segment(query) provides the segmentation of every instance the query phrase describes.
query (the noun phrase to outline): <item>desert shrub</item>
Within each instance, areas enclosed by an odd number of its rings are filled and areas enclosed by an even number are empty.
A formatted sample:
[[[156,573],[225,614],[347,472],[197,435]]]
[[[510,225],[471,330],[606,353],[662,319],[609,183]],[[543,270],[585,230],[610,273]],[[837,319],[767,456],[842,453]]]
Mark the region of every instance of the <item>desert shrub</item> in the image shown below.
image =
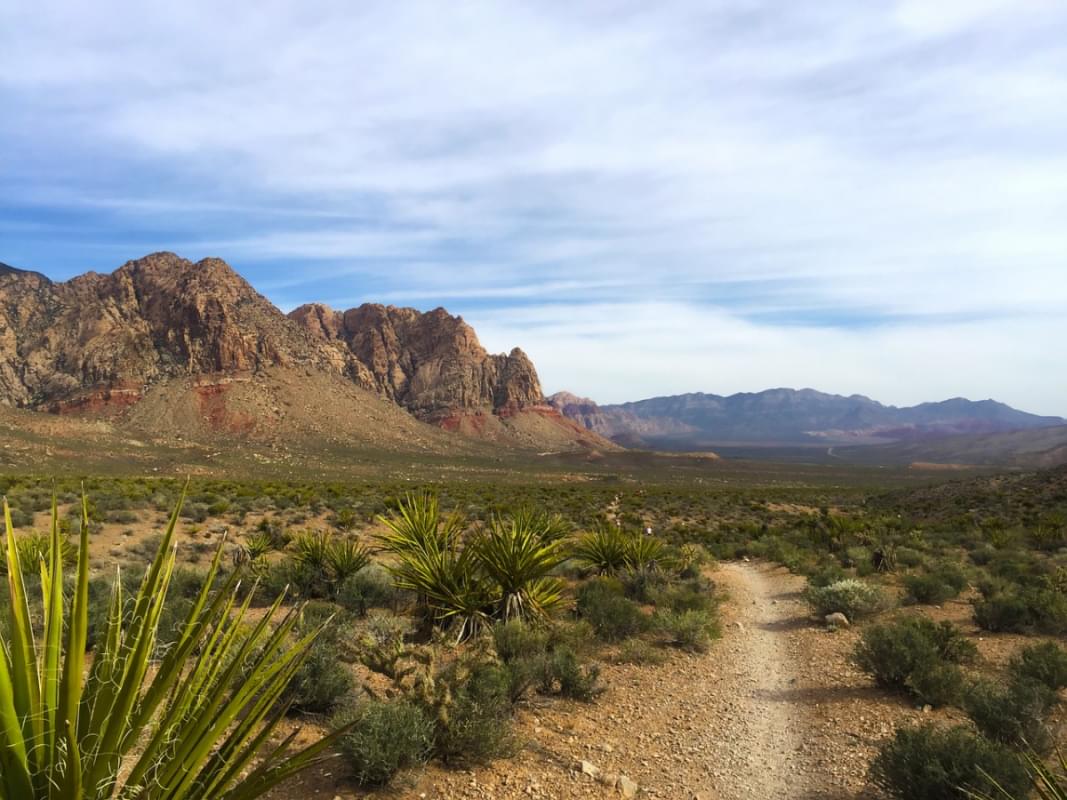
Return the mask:
[[[878,684],[887,688],[908,691],[919,699],[932,705],[941,705],[954,701],[963,680],[956,665],[972,658],[976,652],[973,644],[951,623],[936,623],[923,617],[908,617],[891,622],[872,626],[864,630],[853,654],[854,663],[873,677]]]
[[[966,577],[957,566],[945,564],[925,573],[908,575],[904,576],[903,581],[907,600],[913,603],[935,605],[943,603],[957,596],[966,586]]]
[[[988,738],[1008,744],[1020,745],[1025,744],[1038,750],[1044,750],[1050,741],[1045,725],[1045,718],[1055,699],[1053,691],[1037,681],[1015,678],[1002,685],[986,680],[979,680],[969,686],[963,696],[963,708],[981,732]]]
[[[545,675],[551,678],[551,684],[547,685],[542,681],[542,691],[555,689],[561,696],[586,702],[591,701],[604,691],[599,682],[599,668],[595,665],[582,665],[574,651],[568,647],[559,647],[553,651],[547,663],[549,670]]]
[[[712,639],[717,637],[720,633],[717,620],[707,611],[690,610],[679,612],[670,611],[657,614],[655,618],[657,629],[666,635],[671,644],[691,652],[706,652]]]
[[[888,607],[888,601],[884,593],[877,587],[857,579],[844,579],[822,587],[808,587],[805,591],[805,598],[816,614],[822,616],[837,612],[842,613],[851,621],[876,614]]]
[[[391,702],[373,700],[363,704],[354,715],[354,727],[341,739],[340,748],[356,783],[361,786],[374,786],[387,784],[399,771],[424,764],[432,754],[435,731],[434,722],[424,709],[413,703],[404,700]],[[351,719],[345,715],[339,721],[346,724]]]
[[[319,637],[311,648],[308,657],[297,671],[290,685],[288,698],[292,703],[293,710],[315,713],[333,712],[352,691],[355,686],[353,676],[341,659],[340,645],[336,635],[329,635],[334,629],[328,629],[327,634]]]
[[[1054,589],[1037,586],[1019,586],[999,591],[989,591],[988,595],[974,604],[974,615],[976,623],[984,629],[994,632],[1015,632],[1024,633],[1036,631],[1055,635],[1067,632],[1067,595]]]
[[[452,687],[453,699],[446,715],[439,715],[434,752],[446,763],[454,765],[478,764],[509,755],[514,751],[516,744],[511,727],[511,715],[510,678],[507,671],[494,664],[483,664],[474,667],[464,681],[456,681]]]
[[[32,511],[27,511],[17,507],[10,508],[10,514],[13,527],[19,528],[32,526],[34,522],[34,516]]]
[[[534,628],[517,620],[498,622],[492,629],[494,647],[507,672],[508,693],[513,703],[522,698],[528,690],[536,686],[543,693],[557,693],[566,697],[587,701],[594,699],[602,690],[598,684],[599,670],[595,665],[586,666],[581,663],[575,649],[567,640],[567,636],[557,637],[542,629]]]
[[[497,622],[492,629],[492,636],[495,650],[499,658],[505,663],[509,663],[522,659],[535,657],[547,651],[548,647],[548,635],[544,630],[527,625],[520,620],[512,620],[505,622]]]
[[[138,515],[133,511],[122,509],[117,509],[106,512],[104,516],[105,521],[109,523],[116,524],[130,525],[138,522]]]
[[[1053,642],[1046,642],[1025,647],[1010,660],[1009,669],[1013,679],[1026,679],[1036,681],[1054,691],[1067,687],[1067,651]]]
[[[582,618],[591,624],[598,638],[607,641],[618,641],[641,633],[649,628],[650,620],[637,604],[623,596],[621,584],[617,580],[602,578],[595,578],[581,585],[577,594],[577,609]]]
[[[847,575],[844,569],[837,562],[818,566],[808,577],[808,582],[809,586],[820,588],[825,587],[845,579]]]
[[[624,641],[612,659],[615,663],[640,665],[647,664],[658,665],[667,662],[667,654],[660,648],[640,639],[635,638]]]
[[[395,607],[402,594],[395,588],[392,578],[384,568],[376,564],[369,564],[357,572],[346,577],[337,587],[334,599],[339,605],[364,617],[370,608],[388,608]]]
[[[873,783],[898,800],[947,800],[968,797],[967,791],[990,795],[997,787],[1020,797],[1025,795],[1029,784],[1027,773],[1013,751],[1004,745],[986,740],[964,727],[944,729],[928,724],[920,727],[898,729],[893,739],[884,744],[871,765],[870,774]]]
[[[710,611],[715,607],[714,588],[712,583],[706,579],[698,577],[668,584],[649,593],[649,600],[655,605],[658,610],[680,613],[688,611]]]

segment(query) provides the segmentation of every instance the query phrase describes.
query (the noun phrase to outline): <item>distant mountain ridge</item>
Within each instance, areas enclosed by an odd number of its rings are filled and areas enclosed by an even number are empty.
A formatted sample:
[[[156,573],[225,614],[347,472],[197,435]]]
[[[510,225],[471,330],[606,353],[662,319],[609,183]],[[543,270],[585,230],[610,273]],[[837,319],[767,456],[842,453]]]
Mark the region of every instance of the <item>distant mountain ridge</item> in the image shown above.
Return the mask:
[[[564,414],[606,437],[626,445],[678,450],[710,448],[724,443],[861,445],[924,440],[963,434],[984,434],[1049,427],[1067,423],[1063,418],[1029,414],[993,400],[972,401],[958,398],[901,408],[885,405],[862,395],[841,396],[805,389],[777,388],[755,393],[742,393],[726,396],[702,393],[681,394],[606,406],[564,392],[552,396],[548,400]]]

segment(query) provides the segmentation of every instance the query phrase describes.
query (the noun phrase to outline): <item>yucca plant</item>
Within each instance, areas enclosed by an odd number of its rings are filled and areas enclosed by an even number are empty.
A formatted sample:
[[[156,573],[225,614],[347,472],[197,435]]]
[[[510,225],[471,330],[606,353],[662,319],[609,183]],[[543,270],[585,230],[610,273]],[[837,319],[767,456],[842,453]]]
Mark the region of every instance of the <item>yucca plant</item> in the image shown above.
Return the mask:
[[[626,538],[624,561],[626,568],[635,572],[651,572],[656,570],[660,567],[666,553],[666,548],[663,541],[655,537],[647,535],[632,535]]]
[[[370,564],[371,559],[370,550],[353,538],[332,539],[328,544],[326,556],[327,564],[333,581],[340,584],[348,577],[358,572]]]
[[[506,620],[517,618],[528,620],[541,620],[562,603],[564,583],[548,574],[565,559],[560,540],[556,537],[557,531],[547,516],[521,512],[509,518],[494,517],[489,526],[472,545],[475,560],[491,582],[499,595],[496,599],[497,616]]]
[[[384,566],[392,573],[396,587],[415,592],[423,609],[435,624],[457,626],[457,639],[463,639],[489,624],[493,598],[492,589],[473,556],[475,550],[462,546],[463,521],[455,514],[442,519],[436,497],[426,493],[407,497],[392,515],[379,518],[387,530],[377,538],[382,548],[395,559]]]
[[[296,731],[276,745],[269,743],[287,709],[278,700],[322,629],[317,629],[284,650],[279,647],[294,628],[298,613],[291,611],[272,629],[282,596],[255,625],[244,623],[252,592],[238,605],[239,580],[234,572],[216,593],[210,592],[224,551],[220,543],[201,590],[192,605],[176,642],[156,664],[150,663],[176,557],[173,539],[182,501],[172,513],[158,551],[127,611],[121,581],[114,582],[105,633],[86,671],[88,612],[88,502],[83,499],[80,544],[71,600],[65,605],[62,545],[55,499],[52,506],[52,529],[47,557],[40,562],[43,617],[35,629],[23,577],[21,556],[5,498],[7,584],[10,602],[8,634],[0,636],[0,800],[192,800],[196,798],[247,800],[261,796],[294,773],[325,759],[341,730],[296,753],[290,751]]]
[[[1057,752],[1056,765],[1051,767],[1043,761],[1039,755],[1033,752],[1028,752],[1023,755],[1024,765],[1031,779],[1034,791],[1039,800],[1067,800],[1067,755],[1061,750]],[[967,791],[967,796],[973,800],[1025,800],[1017,796],[997,785],[995,794],[977,794]]]
[[[51,536],[35,531],[16,538],[16,546],[19,556],[19,562],[25,574],[37,572],[39,563],[48,559],[48,554],[51,543]],[[64,566],[71,566],[77,559],[76,549],[66,536],[60,536],[61,555]],[[0,575],[6,574],[8,569],[7,560],[0,560]]]
[[[572,550],[573,557],[582,565],[593,570],[599,574],[610,574],[624,569],[627,564],[627,551],[628,537],[615,526],[602,526],[596,530],[585,534],[578,539]]]

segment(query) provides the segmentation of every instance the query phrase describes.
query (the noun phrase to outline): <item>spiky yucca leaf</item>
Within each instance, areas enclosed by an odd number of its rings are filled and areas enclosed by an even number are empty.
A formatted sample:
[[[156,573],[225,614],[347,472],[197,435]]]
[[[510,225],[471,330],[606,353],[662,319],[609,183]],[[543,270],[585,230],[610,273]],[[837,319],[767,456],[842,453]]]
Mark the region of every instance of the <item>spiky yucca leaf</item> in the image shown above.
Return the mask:
[[[35,641],[19,550],[5,499],[6,559],[11,603],[8,640],[0,642],[0,800],[105,800],[118,797],[142,800],[189,800],[208,797],[223,800],[249,800],[260,796],[294,772],[321,760],[342,730],[293,755],[286,746],[267,751],[266,744],[283,717],[273,709],[319,632],[315,631],[286,650],[279,646],[295,625],[294,612],[272,627],[282,597],[248,633],[244,621],[251,595],[235,610],[238,582],[233,575],[213,597],[210,589],[219,569],[223,548],[221,542],[199,595],[191,607],[177,642],[151,671],[150,661],[176,555],[173,542],[181,501],[172,514],[157,555],[145,575],[127,616],[120,581],[114,585],[106,633],[87,675],[85,669],[88,599],[88,503],[83,499],[81,537],[73,594],[65,615],[62,546],[55,503],[47,563],[42,564],[43,624],[41,642]]]
[[[635,572],[645,572],[658,569],[666,553],[666,547],[663,541],[651,535],[630,535],[626,540],[624,561],[627,568]]]
[[[1056,756],[1057,765],[1052,768],[1042,760],[1040,756],[1033,752],[1028,752],[1023,755],[1024,764],[1032,782],[1034,790],[1039,800],[1067,800],[1067,754],[1058,749]],[[1016,797],[998,785],[996,793],[992,795],[978,794],[969,791],[965,793],[973,800],[1025,800]]]
[[[521,513],[509,518],[494,518],[488,528],[472,544],[475,559],[499,593],[497,616],[504,619],[521,618],[529,620],[543,618],[563,601],[563,583],[547,575],[565,559],[561,544],[555,536],[557,532],[548,517],[535,514]]]
[[[627,564],[627,535],[614,526],[604,526],[585,534],[578,539],[572,550],[573,557],[581,564],[601,574],[608,574],[624,569]]]
[[[330,570],[332,579],[338,583],[342,582],[348,577],[358,572],[370,563],[371,557],[369,549],[355,539],[350,537],[331,540],[327,549],[327,563]]]

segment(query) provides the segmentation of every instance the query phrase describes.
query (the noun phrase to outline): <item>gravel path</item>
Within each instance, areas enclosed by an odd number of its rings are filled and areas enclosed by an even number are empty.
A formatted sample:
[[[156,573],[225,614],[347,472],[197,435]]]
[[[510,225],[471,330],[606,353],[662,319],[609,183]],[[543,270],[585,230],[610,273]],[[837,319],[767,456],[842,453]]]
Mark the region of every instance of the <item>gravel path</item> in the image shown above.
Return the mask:
[[[723,666],[720,679],[708,687],[710,703],[702,710],[719,729],[711,741],[709,789],[711,796],[731,800],[801,796],[805,779],[802,747],[807,719],[803,707],[789,700],[797,680],[795,658],[785,633],[797,623],[796,600],[780,598],[765,569],[745,562],[724,565],[716,577],[730,595],[730,621],[724,641],[715,651]]]

